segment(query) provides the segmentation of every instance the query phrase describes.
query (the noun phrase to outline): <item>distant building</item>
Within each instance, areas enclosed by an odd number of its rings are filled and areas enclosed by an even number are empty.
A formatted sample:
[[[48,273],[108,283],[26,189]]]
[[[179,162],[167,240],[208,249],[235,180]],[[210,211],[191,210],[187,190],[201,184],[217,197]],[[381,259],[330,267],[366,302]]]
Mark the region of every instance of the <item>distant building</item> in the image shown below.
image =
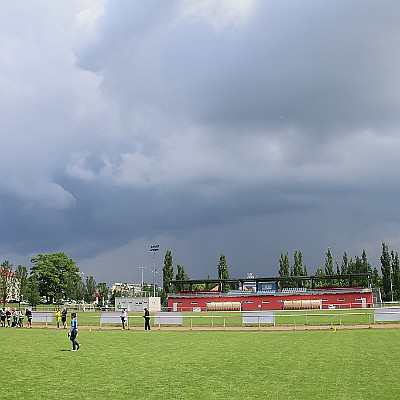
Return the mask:
[[[136,294],[140,294],[142,290],[141,284],[137,283],[114,283],[111,288],[112,292],[121,292],[121,297],[126,297],[130,296],[132,297],[136,295]]]
[[[116,311],[120,310],[124,308],[129,312],[142,312],[146,307],[151,312],[157,312],[161,311],[161,301],[160,297],[115,297],[115,309]]]
[[[5,301],[7,302],[14,301],[18,301],[20,294],[20,281],[16,274],[9,270],[4,268],[0,268],[0,301],[4,301],[3,297],[5,296]]]

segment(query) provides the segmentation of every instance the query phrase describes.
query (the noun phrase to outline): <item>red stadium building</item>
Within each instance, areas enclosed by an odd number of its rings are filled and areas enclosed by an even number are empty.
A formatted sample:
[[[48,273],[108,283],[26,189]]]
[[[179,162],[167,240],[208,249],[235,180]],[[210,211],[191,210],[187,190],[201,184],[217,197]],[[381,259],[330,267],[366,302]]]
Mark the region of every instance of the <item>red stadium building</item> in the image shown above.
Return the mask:
[[[291,309],[328,308],[363,308],[372,307],[380,298],[379,292],[372,289],[370,283],[370,276],[366,274],[353,275],[297,277],[287,277],[228,280],[203,280],[171,281],[175,288],[187,288],[187,290],[180,290],[178,294],[168,294],[168,309],[172,311],[210,311],[231,310],[254,311]],[[322,280],[335,281],[364,283],[364,286],[316,287]],[[200,285],[209,287],[215,285],[213,290],[192,290]],[[287,287],[291,283],[298,286],[301,281],[305,287]],[[234,289],[226,291],[225,287],[233,287]],[[306,280],[311,283],[306,285]]]

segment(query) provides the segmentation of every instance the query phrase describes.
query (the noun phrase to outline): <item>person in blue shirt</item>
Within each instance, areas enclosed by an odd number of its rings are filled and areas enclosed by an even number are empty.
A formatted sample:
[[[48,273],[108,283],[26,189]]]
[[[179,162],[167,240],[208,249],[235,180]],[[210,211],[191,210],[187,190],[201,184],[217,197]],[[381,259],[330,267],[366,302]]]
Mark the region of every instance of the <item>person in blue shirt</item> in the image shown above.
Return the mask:
[[[71,321],[71,326],[70,331],[68,334],[69,337],[72,343],[73,349],[70,351],[75,351],[79,350],[80,346],[80,345],[76,340],[76,339],[78,332],[78,324],[77,317],[75,312],[72,312],[71,315],[72,320]]]

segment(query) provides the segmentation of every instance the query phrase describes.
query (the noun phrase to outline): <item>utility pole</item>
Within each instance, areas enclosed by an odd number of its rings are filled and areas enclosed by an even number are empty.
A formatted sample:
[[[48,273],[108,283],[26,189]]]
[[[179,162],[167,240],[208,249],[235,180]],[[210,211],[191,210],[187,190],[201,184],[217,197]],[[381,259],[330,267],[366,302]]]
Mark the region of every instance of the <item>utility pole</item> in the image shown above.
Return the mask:
[[[143,296],[144,291],[143,290],[143,286],[144,282],[143,273],[144,269],[148,268],[146,267],[142,266],[140,267],[141,271],[141,295]]]

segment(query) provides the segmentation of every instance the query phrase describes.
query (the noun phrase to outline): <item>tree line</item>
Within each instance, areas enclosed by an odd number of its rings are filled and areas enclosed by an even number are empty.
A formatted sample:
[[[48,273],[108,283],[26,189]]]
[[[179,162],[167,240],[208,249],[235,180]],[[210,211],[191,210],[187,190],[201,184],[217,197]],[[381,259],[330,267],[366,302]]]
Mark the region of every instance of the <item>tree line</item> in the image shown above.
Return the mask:
[[[25,301],[35,308],[40,302],[45,302],[51,304],[55,303],[59,304],[66,301],[76,301],[81,300],[87,303],[92,303],[97,298],[102,305],[108,300],[109,290],[105,282],[96,283],[94,276],[88,276],[84,279],[75,261],[67,256],[64,252],[50,254],[41,254],[31,259],[32,266],[29,272],[26,266],[20,264],[13,272],[13,266],[9,260],[5,260],[0,266],[4,270],[0,277],[0,297],[4,306],[6,301],[8,291],[10,287],[10,278],[14,273],[19,282],[19,298],[16,300],[21,303]]]
[[[182,281],[190,279],[185,270],[184,265],[177,264],[177,272],[174,271],[172,251],[168,250],[165,255],[164,259],[163,274],[163,286],[161,294],[161,299],[163,303],[170,293],[184,291],[189,289],[189,284],[178,284],[174,286],[171,283],[172,280],[180,280]],[[228,266],[225,255],[221,252],[217,266],[218,279],[230,279]],[[192,287],[193,290],[211,290],[216,284],[197,284]],[[225,285],[222,291],[229,291],[229,285]],[[207,279],[210,279],[209,274]]]
[[[376,267],[372,268],[367,258],[366,252],[363,248],[361,256],[357,255],[350,258],[345,250],[340,263],[334,258],[330,248],[326,251],[324,267],[317,267],[315,274],[317,276],[338,276],[338,278],[327,281],[320,280],[319,286],[334,286],[338,287],[349,286],[367,286],[368,283],[366,278],[349,277],[342,277],[345,275],[360,274],[365,273],[370,274],[372,286],[380,289],[383,301],[400,301],[400,268],[398,252],[389,249],[386,243],[382,241],[382,252],[380,258],[381,265],[380,274]],[[307,268],[302,262],[302,252],[297,250],[294,253],[294,259],[293,264],[290,264],[288,253],[281,253],[279,263],[279,276],[307,276]],[[283,287],[287,286],[296,287],[309,284],[305,281],[290,281],[282,283]]]
[[[4,306],[6,300],[10,282],[9,272],[14,274],[19,281],[20,289],[18,302],[27,301],[30,305],[35,306],[42,301],[52,304],[72,300],[93,303],[97,297],[101,306],[108,300],[110,291],[105,282],[96,283],[93,276],[84,277],[74,261],[63,252],[51,254],[41,254],[31,259],[32,266],[29,272],[26,266],[19,264],[13,273],[13,266],[7,259],[0,266],[6,273],[0,274],[0,298]],[[337,277],[326,281],[320,280],[318,286],[367,286],[366,278],[343,277],[347,275],[366,273],[370,275],[373,287],[380,288],[383,301],[400,301],[400,266],[398,253],[390,250],[386,243],[382,242],[381,264],[380,273],[376,267],[372,268],[367,258],[366,251],[363,249],[361,256],[356,255],[350,258],[345,250],[340,263],[335,259],[329,247],[325,255],[325,265],[316,269],[315,275]],[[185,281],[190,279],[183,265],[177,264],[175,273],[172,253],[169,249],[164,256],[163,277],[163,287],[157,290],[157,294],[165,301],[169,293],[190,289],[188,284],[172,285],[170,281],[175,280]],[[280,277],[308,276],[307,266],[303,264],[303,256],[301,251],[295,250],[292,264],[287,252],[281,252],[278,272]],[[230,275],[225,254],[221,253],[217,266],[217,273],[218,279],[229,279]],[[296,287],[310,284],[305,281],[289,279],[285,282],[281,282],[282,287]],[[215,284],[198,284],[192,286],[192,290],[212,290]],[[141,291],[153,292],[152,286],[145,284]],[[229,285],[225,285],[221,290],[229,292]],[[112,293],[111,300],[121,293]]]
[[[368,261],[365,249],[363,249],[361,255],[356,255],[351,258],[345,250],[340,263],[333,257],[332,250],[328,247],[325,257],[325,263],[324,267],[317,267],[315,275],[320,277],[329,276],[334,278],[325,281],[322,279],[317,283],[317,287],[322,287],[331,286],[335,287],[354,286],[361,286],[366,287],[368,283],[367,279],[362,277],[345,277],[346,275],[363,274],[369,274],[372,286],[380,289],[383,301],[400,301],[400,268],[398,252],[390,251],[386,243],[382,241],[382,253],[380,259],[381,263],[380,274],[376,267],[372,268],[371,264]],[[190,280],[183,265],[177,265],[177,271],[175,275],[173,264],[172,252],[168,250],[164,258],[162,299],[165,300],[169,293],[176,292],[189,289],[189,286],[184,284],[172,286],[171,280]],[[301,251],[295,250],[292,263],[291,264],[288,252],[281,252],[280,256],[278,273],[280,277],[295,277],[308,276],[307,266],[303,264],[303,256]],[[230,279],[229,270],[225,255],[221,253],[217,267],[218,279]],[[306,281],[288,279],[286,282],[281,282],[281,287],[308,287],[310,283]],[[198,284],[193,286],[193,290],[210,290],[214,285]],[[224,288],[225,292],[229,290],[229,284]],[[334,279],[335,275],[339,278]]]

